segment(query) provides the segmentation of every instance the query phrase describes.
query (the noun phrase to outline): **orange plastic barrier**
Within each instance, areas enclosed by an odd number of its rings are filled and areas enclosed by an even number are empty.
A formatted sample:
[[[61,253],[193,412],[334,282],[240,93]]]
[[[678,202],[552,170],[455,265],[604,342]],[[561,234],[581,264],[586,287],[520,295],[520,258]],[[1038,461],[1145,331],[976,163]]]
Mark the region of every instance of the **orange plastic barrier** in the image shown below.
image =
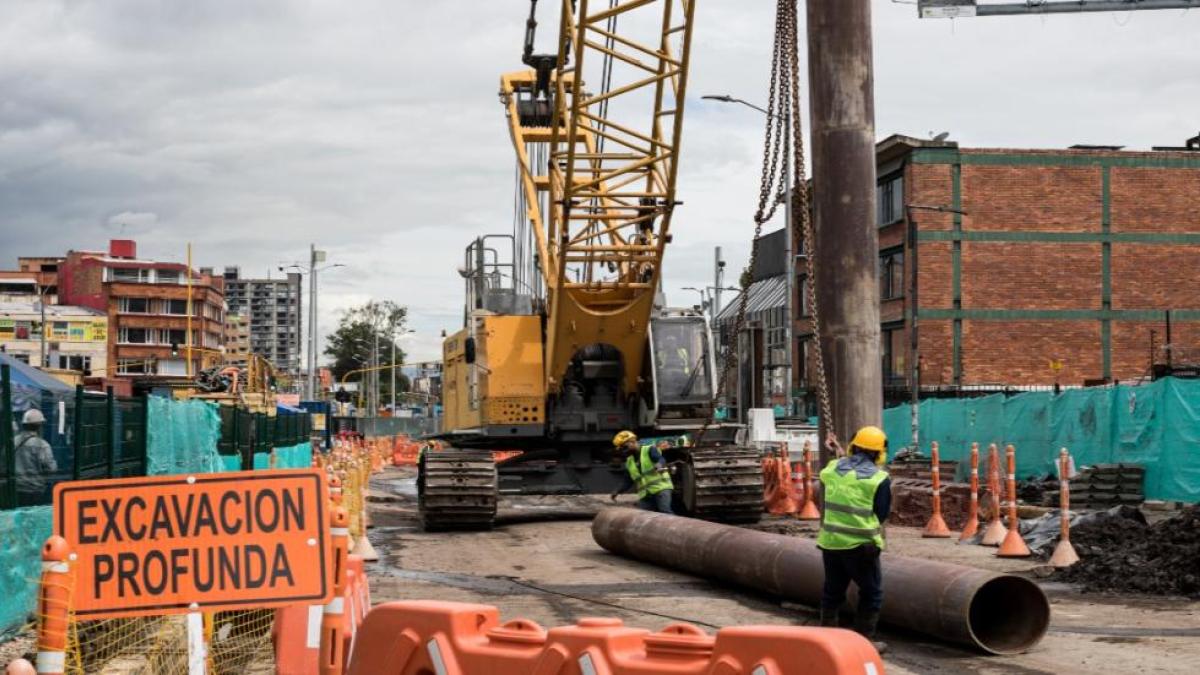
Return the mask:
[[[794,514],[799,510],[799,501],[794,493],[791,477],[791,467],[786,458],[768,457],[762,460],[762,465],[764,477],[764,498],[765,510],[769,513],[777,515]]]
[[[397,675],[438,674],[545,675],[588,673],[611,675],[701,675],[780,675],[797,672],[818,675],[884,673],[882,661],[871,643],[856,633],[842,629],[780,626],[752,626],[721,629],[714,637],[689,624],[672,624],[659,633],[625,626],[620,619],[602,618],[581,619],[578,624],[546,630],[534,622],[520,619],[500,624],[498,609],[490,606],[430,601],[390,602],[374,608],[360,628],[347,671],[350,675],[374,675],[385,671]]]
[[[298,605],[277,610],[273,630],[273,641],[277,675],[317,675],[319,671],[321,621],[324,605]],[[344,596],[343,629],[341,633],[345,652],[349,653],[354,637],[370,610],[370,590],[363,559],[351,554],[347,559],[347,581]]]

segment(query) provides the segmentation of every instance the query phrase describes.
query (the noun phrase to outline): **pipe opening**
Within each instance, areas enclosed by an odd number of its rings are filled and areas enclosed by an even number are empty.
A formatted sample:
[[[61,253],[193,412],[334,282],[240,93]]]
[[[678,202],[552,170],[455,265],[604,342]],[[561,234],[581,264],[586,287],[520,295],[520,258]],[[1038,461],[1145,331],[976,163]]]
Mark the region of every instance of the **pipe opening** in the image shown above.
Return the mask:
[[[976,592],[972,598],[969,610],[969,628],[977,644],[986,651],[998,655],[1019,653],[1027,650],[1041,640],[1048,628],[1050,617],[1050,605],[1042,590],[1030,580],[1015,576],[999,576],[984,583]]]

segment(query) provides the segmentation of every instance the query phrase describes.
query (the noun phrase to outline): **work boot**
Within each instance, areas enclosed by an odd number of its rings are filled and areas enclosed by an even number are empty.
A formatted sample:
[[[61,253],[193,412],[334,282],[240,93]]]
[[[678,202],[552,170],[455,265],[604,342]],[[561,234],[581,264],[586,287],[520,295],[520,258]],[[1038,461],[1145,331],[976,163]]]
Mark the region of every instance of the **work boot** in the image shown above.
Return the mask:
[[[838,615],[838,611],[836,608],[832,609],[828,609],[823,607],[820,610],[820,627],[839,627]]]
[[[886,652],[887,648],[887,644],[883,641],[877,640],[877,630],[880,614],[877,610],[869,612],[859,612],[855,618],[855,631],[859,633],[871,641],[878,653],[882,654]]]

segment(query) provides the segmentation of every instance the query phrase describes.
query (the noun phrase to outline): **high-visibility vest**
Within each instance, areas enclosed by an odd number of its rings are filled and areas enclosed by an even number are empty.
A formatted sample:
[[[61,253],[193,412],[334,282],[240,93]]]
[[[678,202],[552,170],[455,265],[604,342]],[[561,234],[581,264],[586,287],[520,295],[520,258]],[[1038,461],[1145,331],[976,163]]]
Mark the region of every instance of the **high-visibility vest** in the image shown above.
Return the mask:
[[[884,543],[881,524],[873,510],[876,491],[888,476],[887,472],[872,466],[873,472],[869,477],[861,478],[853,466],[843,473],[837,471],[839,462],[848,462],[848,459],[834,459],[820,473],[820,480],[824,487],[824,508],[821,525],[817,539],[818,547],[829,550],[847,550],[872,542],[882,550]]]
[[[673,489],[673,484],[668,473],[659,471],[651,458],[651,445],[643,445],[640,450],[640,463],[632,456],[628,457],[626,463],[627,470],[637,489],[638,498],[643,499],[647,497],[669,489]]]

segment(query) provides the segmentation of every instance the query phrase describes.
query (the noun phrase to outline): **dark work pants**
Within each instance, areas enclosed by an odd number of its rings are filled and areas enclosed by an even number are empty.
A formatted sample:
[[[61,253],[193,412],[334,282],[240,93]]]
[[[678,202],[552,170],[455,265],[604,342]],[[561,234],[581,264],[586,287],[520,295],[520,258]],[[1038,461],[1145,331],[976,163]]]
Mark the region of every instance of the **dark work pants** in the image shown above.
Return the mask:
[[[858,588],[858,613],[877,612],[881,608],[883,597],[880,549],[873,544],[867,544],[852,549],[842,550],[822,550],[825,576],[821,602],[821,608],[825,610],[838,610],[845,601],[849,585],[852,580]]]
[[[649,495],[643,499],[638,499],[637,506],[639,509],[661,513],[670,514],[674,514],[671,507],[672,495],[672,490],[668,489],[655,494]]]

